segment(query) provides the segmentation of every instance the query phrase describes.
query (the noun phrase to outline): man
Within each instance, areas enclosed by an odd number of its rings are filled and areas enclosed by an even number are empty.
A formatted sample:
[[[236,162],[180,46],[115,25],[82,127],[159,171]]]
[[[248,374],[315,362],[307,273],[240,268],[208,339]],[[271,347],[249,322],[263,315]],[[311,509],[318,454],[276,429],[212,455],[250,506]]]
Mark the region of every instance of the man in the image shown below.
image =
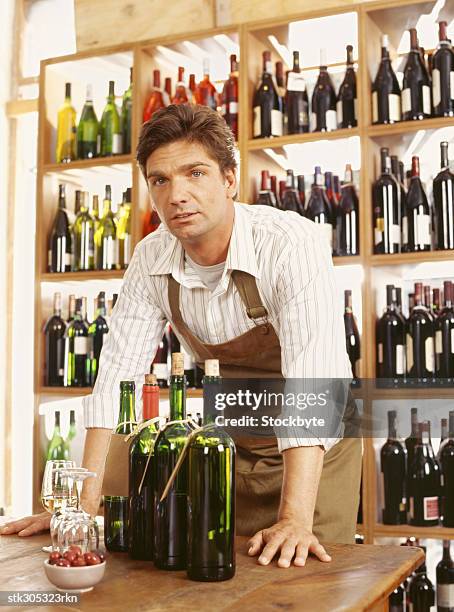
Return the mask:
[[[168,320],[184,346],[200,362],[209,357],[219,359],[222,375],[242,374],[251,377],[320,378],[350,378],[351,371],[346,352],[342,317],[338,308],[331,253],[315,224],[295,214],[260,206],[248,206],[233,202],[237,191],[236,152],[233,137],[222,118],[206,107],[172,105],[156,114],[151,121],[143,126],[136,157],[146,180],[152,202],[162,222],[160,228],[139,243],[128,268],[103,350],[99,375],[92,395],[84,400],[87,432],[83,465],[100,476],[86,482],[83,493],[84,507],[93,514],[98,509],[103,472],[110,434],[116,423],[119,380],[134,378],[140,387]],[[331,561],[320,541],[353,541],[358,503],[361,456],[360,440],[350,439],[336,440],[303,437],[281,440],[279,451],[275,443],[238,446],[237,477],[237,532],[250,535],[249,555],[259,555],[259,562],[266,565],[278,553],[278,566],[304,565],[309,552],[323,561]],[[49,516],[44,514],[11,523],[5,533],[31,534],[48,527]]]

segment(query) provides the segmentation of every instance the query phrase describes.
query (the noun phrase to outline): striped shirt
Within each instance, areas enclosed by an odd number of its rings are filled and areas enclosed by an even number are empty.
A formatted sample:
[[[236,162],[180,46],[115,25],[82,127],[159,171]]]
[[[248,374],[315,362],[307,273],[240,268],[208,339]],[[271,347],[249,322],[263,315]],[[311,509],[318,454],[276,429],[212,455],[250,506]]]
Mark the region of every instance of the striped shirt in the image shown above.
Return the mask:
[[[209,290],[186,260],[182,245],[163,224],[138,244],[125,274],[120,294],[112,315],[109,332],[104,342],[98,377],[92,394],[84,398],[85,427],[115,428],[117,418],[119,385],[121,380],[132,379],[136,382],[139,415],[143,379],[157,350],[167,321],[172,322],[168,296],[168,273],[180,283],[180,310],[186,325],[203,343],[216,344],[226,342],[248,331],[256,325],[248,316],[240,296],[231,278],[231,270],[241,270],[255,276],[261,298],[280,342],[282,375],[286,378],[351,378],[351,368],[346,349],[344,326],[334,275],[334,270],[329,245],[317,225],[293,212],[285,212],[266,206],[235,204],[234,223],[225,265],[220,281],[214,291]],[[301,440],[289,438],[280,447],[322,445],[327,451],[334,443],[334,439],[305,438]],[[183,347],[190,353],[189,347],[182,341]]]

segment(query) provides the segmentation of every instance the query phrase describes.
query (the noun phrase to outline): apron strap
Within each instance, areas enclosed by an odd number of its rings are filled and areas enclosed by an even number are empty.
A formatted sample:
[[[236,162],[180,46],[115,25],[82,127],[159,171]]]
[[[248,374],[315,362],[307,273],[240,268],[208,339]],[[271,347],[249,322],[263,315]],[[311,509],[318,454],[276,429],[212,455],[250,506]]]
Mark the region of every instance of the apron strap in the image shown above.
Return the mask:
[[[266,317],[268,313],[262,302],[257,286],[255,276],[240,270],[233,270],[231,273],[232,278],[246,308],[249,318],[256,319]]]

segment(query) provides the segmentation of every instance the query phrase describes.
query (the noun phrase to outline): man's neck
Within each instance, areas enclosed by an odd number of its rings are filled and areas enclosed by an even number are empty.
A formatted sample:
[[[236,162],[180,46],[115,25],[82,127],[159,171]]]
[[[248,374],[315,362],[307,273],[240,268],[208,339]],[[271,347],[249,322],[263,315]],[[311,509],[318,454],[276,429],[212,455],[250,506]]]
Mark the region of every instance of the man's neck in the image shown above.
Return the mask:
[[[221,226],[208,235],[203,236],[199,241],[180,241],[185,251],[194,262],[202,266],[212,266],[226,261],[229,248],[231,235],[233,230],[234,212],[233,207],[229,217]]]

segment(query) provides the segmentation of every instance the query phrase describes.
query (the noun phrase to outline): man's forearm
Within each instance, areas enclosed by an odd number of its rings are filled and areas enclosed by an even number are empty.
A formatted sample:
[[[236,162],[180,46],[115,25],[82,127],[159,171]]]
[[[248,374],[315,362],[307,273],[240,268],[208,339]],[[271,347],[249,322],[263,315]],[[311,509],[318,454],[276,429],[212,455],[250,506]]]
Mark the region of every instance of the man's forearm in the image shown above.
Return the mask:
[[[323,464],[324,450],[319,446],[290,448],[282,452],[284,469],[279,516],[279,520],[289,518],[297,519],[307,529],[312,530],[315,505]]]
[[[81,497],[82,507],[92,515],[96,515],[99,507],[106,458],[109,446],[110,438],[112,433],[110,429],[100,428],[87,428],[82,466],[97,474],[96,478],[90,478],[85,480]]]

